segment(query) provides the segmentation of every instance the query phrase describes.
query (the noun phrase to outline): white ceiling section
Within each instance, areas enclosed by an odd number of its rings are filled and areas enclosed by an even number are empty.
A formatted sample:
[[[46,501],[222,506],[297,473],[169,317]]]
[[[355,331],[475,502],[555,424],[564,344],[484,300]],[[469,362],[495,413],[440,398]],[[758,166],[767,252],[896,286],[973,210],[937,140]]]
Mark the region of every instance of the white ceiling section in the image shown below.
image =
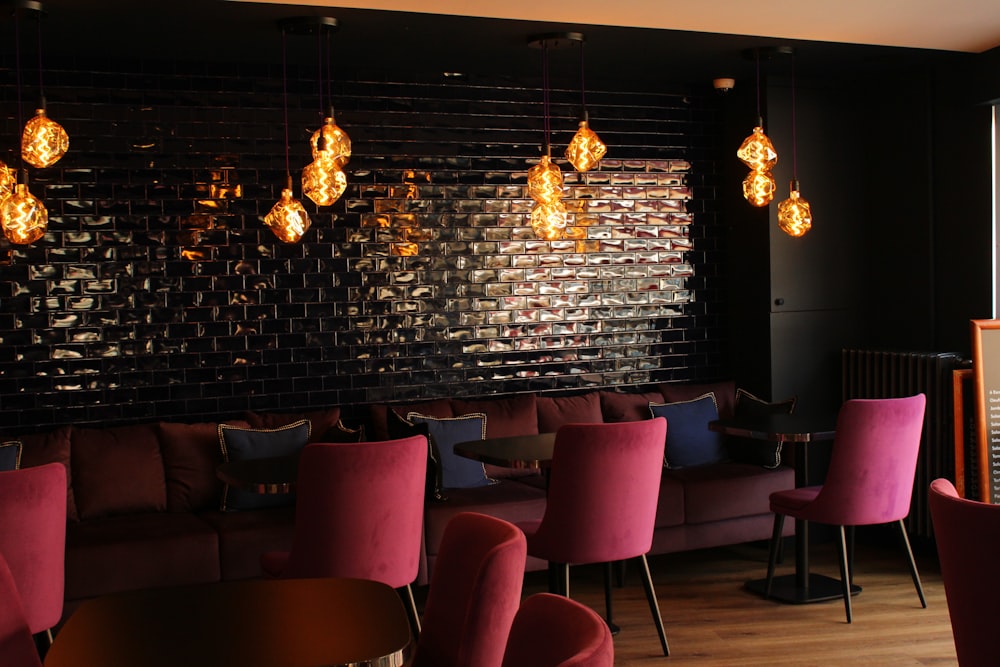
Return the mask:
[[[268,4],[365,9],[475,17],[675,30],[913,48],[978,53],[1000,46],[1000,0],[838,0],[834,3],[810,0],[696,0],[688,3],[675,0],[503,0],[499,2],[474,2],[466,0],[367,0],[363,2],[310,0],[263,0]]]

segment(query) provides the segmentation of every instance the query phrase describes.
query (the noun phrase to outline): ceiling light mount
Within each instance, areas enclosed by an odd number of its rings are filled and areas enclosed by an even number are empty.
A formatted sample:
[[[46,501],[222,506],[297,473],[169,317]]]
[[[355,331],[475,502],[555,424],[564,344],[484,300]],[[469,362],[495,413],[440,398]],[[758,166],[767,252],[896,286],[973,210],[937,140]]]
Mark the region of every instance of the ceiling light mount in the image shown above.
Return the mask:
[[[745,59],[753,61],[766,61],[795,55],[795,47],[788,45],[774,45],[776,46],[754,47],[743,50],[742,54]]]
[[[553,32],[549,33],[545,33],[529,35],[527,39],[528,45],[533,48],[539,48],[558,49],[567,47],[576,44],[582,44],[585,40],[584,34],[580,32]]]
[[[339,27],[339,23],[336,18],[327,16],[302,16],[298,17],[285,18],[278,21],[278,25],[282,30],[288,34],[297,35],[313,35],[327,31],[336,31]]]

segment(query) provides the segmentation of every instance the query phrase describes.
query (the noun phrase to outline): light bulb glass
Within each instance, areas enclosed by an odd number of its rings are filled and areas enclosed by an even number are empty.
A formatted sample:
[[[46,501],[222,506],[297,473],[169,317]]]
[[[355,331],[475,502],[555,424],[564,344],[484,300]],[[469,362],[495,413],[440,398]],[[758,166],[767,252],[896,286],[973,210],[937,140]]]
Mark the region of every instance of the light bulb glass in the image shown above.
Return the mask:
[[[579,128],[566,149],[565,156],[571,165],[579,172],[586,172],[596,167],[607,151],[607,147],[590,127],[586,120],[580,120]]]
[[[538,203],[550,203],[558,201],[563,195],[563,177],[560,168],[552,162],[549,154],[543,154],[538,164],[530,168],[527,175],[528,195]]]
[[[31,194],[25,184],[19,183],[14,186],[13,193],[0,203],[0,221],[5,237],[11,242],[17,244],[29,244],[35,242],[45,234],[48,220],[48,213],[42,202]]]
[[[536,203],[531,212],[531,224],[533,232],[539,240],[558,240],[564,237],[567,221],[567,214],[565,206],[561,200],[556,200],[552,202]]]
[[[336,202],[346,191],[347,183],[346,174],[337,165],[335,161],[321,154],[321,155],[303,169],[302,180],[302,193],[319,206],[329,206]]]
[[[299,241],[310,227],[311,223],[306,211],[300,202],[294,198],[291,189],[285,188],[282,192],[279,200],[265,217],[264,222],[282,242],[293,243]]]
[[[45,108],[36,109],[36,115],[26,123],[22,134],[21,145],[22,158],[29,164],[37,168],[49,167],[54,164],[68,151],[69,143],[68,135],[62,126],[47,117]]]
[[[737,157],[749,168],[760,171],[771,171],[778,161],[778,155],[771,141],[764,133],[762,127],[756,126],[751,133],[743,142],[737,150]]]
[[[811,205],[801,196],[796,184],[793,180],[790,192],[789,198],[778,204],[778,225],[781,230],[793,237],[801,237],[811,229],[812,225]]]
[[[329,116],[324,119],[324,124],[312,134],[310,141],[312,148],[312,156],[314,160],[324,154],[335,162],[337,166],[341,168],[347,164],[351,156],[351,140],[343,130],[337,126],[333,117]]]
[[[776,183],[772,174],[768,171],[755,171],[749,173],[743,182],[743,195],[751,205],[758,207],[762,207],[766,206],[773,200],[776,189]]]
[[[3,201],[13,193],[16,185],[16,171],[0,161],[0,206],[2,206]]]

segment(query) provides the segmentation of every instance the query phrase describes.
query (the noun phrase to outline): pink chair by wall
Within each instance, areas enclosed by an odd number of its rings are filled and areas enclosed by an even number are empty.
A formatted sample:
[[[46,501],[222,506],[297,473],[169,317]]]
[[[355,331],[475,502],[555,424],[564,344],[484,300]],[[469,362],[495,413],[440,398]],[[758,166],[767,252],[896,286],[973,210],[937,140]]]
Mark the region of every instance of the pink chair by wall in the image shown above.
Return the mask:
[[[997,555],[1000,551],[1000,505],[986,503],[960,498],[951,482],[945,479],[936,479],[930,484],[929,503],[935,539],[958,661],[962,667],[991,667],[997,664],[998,656],[994,633],[1000,625],[1000,607],[996,604],[1000,596],[1000,580],[996,576]]]
[[[610,563],[635,558],[640,559],[642,580],[664,654],[670,654],[646,556],[651,547],[668,424],[663,417],[648,420],[599,424],[566,424],[558,430],[553,451],[546,510],[541,521],[519,523],[526,535],[529,554],[550,561],[551,591],[569,595],[569,564],[605,563],[605,592],[610,624]]]
[[[7,563],[0,552],[0,605],[0,663],[7,667],[41,667],[41,661],[29,627],[26,614],[17,588]]]
[[[548,593],[539,593],[527,597],[521,604],[514,619],[503,660],[503,667],[612,667],[614,663],[614,648],[612,635],[604,619],[589,607],[565,597]]]
[[[469,512],[456,514],[446,525],[429,585],[423,619],[423,625],[411,667],[500,667],[512,623],[520,602],[526,558],[525,535],[513,524],[492,516]]]
[[[922,430],[926,398],[922,393],[910,397],[878,399],[854,399],[846,401],[838,414],[830,463],[824,484],[775,492],[770,495],[770,505],[775,517],[767,576],[766,594],[770,593],[784,516],[838,527],[841,579],[847,622],[852,623],[851,590],[853,571],[849,563],[845,527],[897,523],[908,559],[911,575],[922,606],[927,607],[904,522],[909,512]]]
[[[301,452],[296,487],[296,514],[292,546],[290,552],[269,552],[262,555],[261,564],[265,576],[297,578],[318,577],[349,577],[375,580],[405,591],[406,601],[415,632],[419,632],[419,618],[412,592],[412,583],[418,577],[428,445],[424,435],[395,440],[357,443],[310,443]]]
[[[65,467],[59,462],[0,473],[0,552],[6,560],[20,596],[31,633],[47,632],[51,642],[51,629],[58,624],[63,613],[67,500],[67,480]]]

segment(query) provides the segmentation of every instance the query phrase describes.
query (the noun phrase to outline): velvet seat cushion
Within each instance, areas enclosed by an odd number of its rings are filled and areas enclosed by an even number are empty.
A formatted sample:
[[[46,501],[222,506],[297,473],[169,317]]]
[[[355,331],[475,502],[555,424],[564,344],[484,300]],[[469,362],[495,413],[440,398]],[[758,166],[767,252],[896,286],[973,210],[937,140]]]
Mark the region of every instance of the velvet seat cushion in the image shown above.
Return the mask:
[[[569,423],[600,423],[604,421],[601,405],[599,392],[593,391],[581,395],[548,397],[540,396],[536,399],[538,426],[538,433],[554,433],[563,425]]]
[[[688,524],[701,524],[757,515],[764,515],[770,512],[770,497],[772,493],[794,488],[795,481],[793,468],[785,466],[770,471],[757,465],[729,462],[663,471],[664,477],[682,485],[684,497],[684,521]]]

